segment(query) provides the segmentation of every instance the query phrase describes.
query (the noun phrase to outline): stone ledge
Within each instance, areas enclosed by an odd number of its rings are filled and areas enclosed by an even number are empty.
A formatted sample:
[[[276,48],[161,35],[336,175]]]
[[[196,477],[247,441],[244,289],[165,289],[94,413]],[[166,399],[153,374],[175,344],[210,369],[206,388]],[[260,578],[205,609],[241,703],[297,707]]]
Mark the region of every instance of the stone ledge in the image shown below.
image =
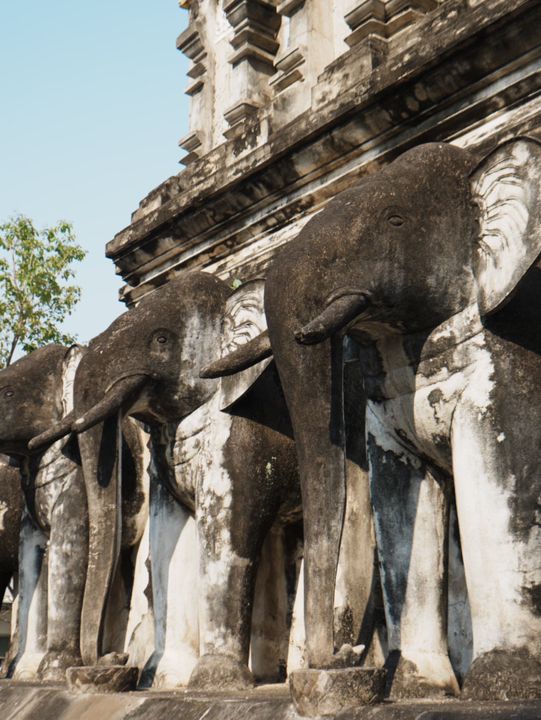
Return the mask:
[[[213,694],[182,691],[166,693],[156,692],[133,692],[121,694],[93,695],[73,694],[58,686],[0,681],[0,716],[5,720],[99,720],[113,718],[117,720],[161,720],[165,718],[182,718],[186,720],[241,720],[300,720],[290,702],[287,686],[265,686],[249,692]],[[450,700],[438,702],[387,703],[344,711],[335,716],[335,720],[541,720],[541,701],[484,703]]]

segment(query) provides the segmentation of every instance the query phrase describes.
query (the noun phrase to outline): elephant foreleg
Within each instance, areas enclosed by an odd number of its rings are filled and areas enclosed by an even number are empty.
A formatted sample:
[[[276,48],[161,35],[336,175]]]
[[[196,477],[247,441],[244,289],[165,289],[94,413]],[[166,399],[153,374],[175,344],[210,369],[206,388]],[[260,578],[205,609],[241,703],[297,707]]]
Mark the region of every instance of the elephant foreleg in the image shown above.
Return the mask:
[[[201,657],[190,679],[190,685],[194,687],[241,689],[251,686],[254,681],[248,665],[252,609],[257,563],[264,537],[270,526],[276,510],[265,488],[273,483],[270,478],[265,479],[265,462],[259,457],[259,468],[253,459],[260,451],[246,426],[238,435],[228,435],[236,442],[221,441],[215,425],[216,440],[220,443],[211,454],[212,460],[205,469],[196,496],[196,517],[200,546],[200,647]],[[224,416],[225,431],[229,433],[229,423],[242,424],[242,418],[231,419]]]
[[[274,682],[285,679],[286,663],[288,647],[288,593],[286,573],[287,560],[283,524],[277,523],[271,529],[263,545],[256,579],[252,619],[250,653],[250,667],[255,677],[266,682]]]
[[[188,511],[177,501],[158,479],[153,480],[150,490],[150,548],[155,635],[154,652],[146,664],[141,684],[145,686],[152,685],[156,688],[169,689],[187,684],[198,657],[199,638],[198,627],[198,547],[195,523]]]
[[[37,669],[46,649],[47,619],[47,577],[46,538],[26,510],[23,515],[19,545],[19,581],[17,605],[18,645],[17,656],[7,674],[18,680],[32,680],[36,678]]]
[[[463,690],[467,697],[479,699],[541,698],[541,584],[539,510],[540,487],[539,450],[541,443],[541,427],[527,382],[501,395],[502,408],[492,407],[489,412],[480,409],[478,388],[474,384],[462,397],[453,419],[453,463],[458,516],[473,631],[473,663],[465,679]],[[517,377],[511,366],[505,377]],[[524,418],[524,407],[531,408],[531,414]],[[531,380],[538,387],[540,374]]]
[[[377,420],[369,412],[368,449],[373,503],[387,625],[389,650],[388,663],[392,683],[391,692],[393,697],[422,697],[459,692],[458,684],[449,660],[447,642],[447,559],[448,489],[420,459],[386,434]]]
[[[8,587],[12,575],[10,571],[0,571],[0,608],[4,600],[5,593]],[[5,677],[12,659],[10,651],[14,640],[13,633],[10,633],[10,640],[2,666],[0,670],[0,677]]]
[[[65,672],[68,667],[83,665],[80,646],[81,612],[86,579],[88,556],[88,535],[86,497],[80,469],[74,468],[65,481],[65,491],[60,493],[52,511],[49,547],[48,582],[48,601],[47,652],[39,666],[39,673],[44,680],[65,680]]]

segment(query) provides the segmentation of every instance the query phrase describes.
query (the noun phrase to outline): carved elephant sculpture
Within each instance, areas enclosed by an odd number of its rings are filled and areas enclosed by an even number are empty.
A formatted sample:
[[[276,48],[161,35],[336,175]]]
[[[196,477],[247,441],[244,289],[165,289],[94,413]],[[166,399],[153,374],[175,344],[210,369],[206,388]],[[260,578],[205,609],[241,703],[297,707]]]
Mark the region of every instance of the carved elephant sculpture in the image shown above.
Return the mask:
[[[21,461],[25,509],[21,534],[19,583],[19,649],[14,665],[14,677],[26,679],[37,676],[49,680],[64,680],[66,667],[81,665],[81,626],[84,622],[83,610],[88,562],[88,518],[86,494],[77,444],[64,437],[36,452],[29,452],[28,444],[32,437],[47,430],[70,412],[73,406],[73,383],[76,369],[85,351],[81,346],[66,347],[50,345],[33,352],[0,372],[0,450]],[[130,448],[125,447],[125,471],[132,481],[124,484],[131,489],[125,501],[131,512],[127,512],[133,527],[134,504],[139,511],[144,503],[134,475],[139,450],[137,436],[128,429]]]
[[[179,577],[164,581],[174,549],[169,537],[174,527],[160,528],[172,494],[178,503],[195,514],[199,545],[199,652],[179,651],[178,682],[198,687],[246,687],[254,682],[248,666],[252,604],[258,559],[266,534],[279,515],[287,523],[300,517],[300,496],[294,449],[285,406],[278,390],[272,395],[277,408],[268,405],[268,385],[276,381],[264,363],[225,392],[220,381],[199,378],[203,364],[219,350],[224,330],[232,343],[242,342],[259,332],[257,321],[263,315],[260,301],[237,303],[238,297],[223,281],[201,271],[180,274],[142,299],[137,306],[120,316],[106,331],[92,341],[76,372],[74,414],[32,442],[34,448],[73,429],[78,434],[85,474],[85,449],[80,440],[119,410],[146,423],[151,428],[152,472],[158,482],[152,483],[150,517],[156,524],[150,535],[158,540],[151,553],[153,585],[178,587]],[[104,537],[111,546],[119,545],[115,493],[96,481],[96,470],[91,468],[88,489],[90,521],[90,556],[100,565],[96,567],[92,628],[99,628],[103,611],[103,590],[114,562],[113,553],[103,552]],[[225,405],[232,406],[238,400],[253,420],[221,411]],[[268,416],[273,429],[257,422],[257,414]],[[155,606],[163,606],[163,598],[154,597]],[[94,662],[101,653],[96,646]],[[174,608],[174,596],[168,602]]]
[[[359,340],[367,398],[367,442],[374,509],[395,694],[417,696],[459,690],[448,656],[446,628],[446,527],[450,497],[455,494],[473,631],[473,660],[463,686],[464,695],[481,698],[541,697],[541,536],[539,530],[541,419],[541,271],[537,265],[541,251],[541,145],[532,139],[520,138],[502,144],[481,161],[455,146],[437,143],[418,146],[332,200],[273,261],[267,277],[265,304],[270,340],[291,416],[299,455],[304,513],[307,596],[307,640],[311,667],[323,667],[332,662],[332,596],[343,509],[344,483],[342,380],[343,335],[347,334]],[[265,337],[259,337],[208,370],[218,373],[247,367],[265,355]]]

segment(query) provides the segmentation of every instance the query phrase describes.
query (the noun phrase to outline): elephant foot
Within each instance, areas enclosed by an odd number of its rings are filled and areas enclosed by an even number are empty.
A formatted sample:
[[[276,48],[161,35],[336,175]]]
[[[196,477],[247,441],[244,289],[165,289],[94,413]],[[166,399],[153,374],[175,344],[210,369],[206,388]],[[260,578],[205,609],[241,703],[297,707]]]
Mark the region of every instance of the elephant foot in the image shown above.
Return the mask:
[[[535,658],[525,649],[506,650],[496,649],[478,656],[474,661],[465,678],[462,693],[462,698],[474,700],[489,700],[534,699],[541,698],[541,662]]]
[[[144,674],[139,684],[139,688],[146,687],[151,687],[155,690],[173,690],[180,687],[186,687],[190,681],[190,677],[197,663],[198,657],[192,650],[178,651],[167,651],[153,662],[147,664]]]
[[[449,695],[454,696],[459,695],[460,689],[448,656],[437,653],[411,653],[406,657],[398,651],[393,651],[388,658],[386,664],[388,671],[388,683],[387,692],[391,699],[396,700],[402,699],[441,698]]]
[[[47,652],[41,661],[37,673],[39,680],[51,682],[64,682],[66,679],[66,670],[70,667],[83,666],[82,658],[79,652],[74,650],[52,650]]]
[[[201,657],[190,676],[189,685],[190,689],[211,690],[245,690],[254,686],[255,682],[252,674],[246,665],[229,655],[221,654],[209,654]]]
[[[13,680],[25,682],[30,681],[35,681],[38,677],[38,669],[44,657],[44,652],[26,652],[20,657],[15,659],[13,670],[11,676]]]

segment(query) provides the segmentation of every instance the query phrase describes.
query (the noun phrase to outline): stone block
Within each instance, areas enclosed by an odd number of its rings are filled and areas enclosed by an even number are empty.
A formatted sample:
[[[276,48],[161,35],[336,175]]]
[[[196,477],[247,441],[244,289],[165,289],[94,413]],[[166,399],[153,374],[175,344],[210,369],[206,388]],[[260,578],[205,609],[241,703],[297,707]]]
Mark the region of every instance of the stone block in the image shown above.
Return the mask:
[[[94,694],[97,693],[115,693],[135,690],[137,683],[139,671],[137,667],[127,667],[122,665],[110,666],[101,666],[85,666],[68,668],[66,675],[68,687],[71,691]]]
[[[386,670],[379,668],[343,668],[339,669],[312,669],[298,670],[291,673],[289,679],[291,694],[297,712],[302,716],[332,716],[341,711],[358,705],[370,705],[382,701],[386,682]]]

